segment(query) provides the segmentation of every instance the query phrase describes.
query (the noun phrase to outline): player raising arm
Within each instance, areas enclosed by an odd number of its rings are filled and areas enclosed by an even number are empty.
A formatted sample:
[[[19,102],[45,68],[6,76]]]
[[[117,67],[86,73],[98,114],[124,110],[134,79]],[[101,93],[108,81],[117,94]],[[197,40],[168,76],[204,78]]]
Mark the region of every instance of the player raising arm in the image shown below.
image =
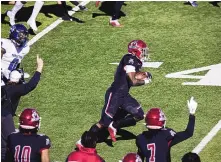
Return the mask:
[[[148,111],[145,118],[146,126],[148,130],[137,136],[136,143],[136,144],[138,148],[138,153],[143,160],[146,159],[146,162],[169,162],[171,161],[170,152],[170,148],[175,145],[193,136],[194,129],[195,123],[195,117],[194,115],[198,105],[196,101],[195,101],[193,97],[191,97],[191,98],[188,102],[187,100],[187,104],[189,111],[189,121],[186,130],[181,132],[175,132],[173,129],[169,128],[165,128],[166,120],[166,118],[163,112],[160,108],[153,108]]]

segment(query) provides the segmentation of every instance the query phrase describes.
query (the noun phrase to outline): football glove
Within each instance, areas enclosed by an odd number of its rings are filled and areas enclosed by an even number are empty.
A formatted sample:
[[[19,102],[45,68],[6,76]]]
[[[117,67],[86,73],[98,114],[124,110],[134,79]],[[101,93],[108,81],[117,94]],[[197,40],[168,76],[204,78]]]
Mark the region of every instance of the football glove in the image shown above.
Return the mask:
[[[187,104],[189,111],[190,114],[194,115],[197,108],[198,104],[194,99],[194,97],[191,97],[190,100],[187,100]]]
[[[146,71],[147,78],[143,81],[145,81],[145,84],[147,84],[151,82],[152,82],[152,77],[151,73],[147,72]]]
[[[152,79],[152,76],[150,72],[146,72],[147,77],[148,79]]]

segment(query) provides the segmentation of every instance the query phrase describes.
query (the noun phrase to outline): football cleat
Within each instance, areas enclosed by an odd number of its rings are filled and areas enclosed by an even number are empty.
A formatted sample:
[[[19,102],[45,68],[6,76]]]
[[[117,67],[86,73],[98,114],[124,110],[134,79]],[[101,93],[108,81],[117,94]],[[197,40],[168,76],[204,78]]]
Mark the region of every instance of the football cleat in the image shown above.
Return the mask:
[[[80,5],[79,6],[80,10],[83,11],[88,11],[88,8],[84,6]]]
[[[110,23],[109,21],[110,25],[112,25],[114,27],[123,27],[123,25],[122,25],[117,21],[119,20],[114,20],[110,19]]]
[[[113,127],[112,123],[113,125],[113,123],[112,121],[108,127],[108,131],[110,135],[112,141],[115,142],[116,142],[116,137],[117,129]]]
[[[99,7],[99,6],[101,2],[102,1],[96,1],[95,3],[95,7]]]

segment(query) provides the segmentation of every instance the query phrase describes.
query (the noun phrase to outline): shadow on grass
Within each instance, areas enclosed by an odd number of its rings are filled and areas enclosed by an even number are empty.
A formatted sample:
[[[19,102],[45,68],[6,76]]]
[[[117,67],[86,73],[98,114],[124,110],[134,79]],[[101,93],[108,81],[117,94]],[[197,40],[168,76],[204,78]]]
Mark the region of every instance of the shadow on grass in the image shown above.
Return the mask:
[[[114,11],[114,9],[115,1],[104,1],[99,8],[100,12],[101,11],[105,13],[92,13],[92,18],[94,18],[100,16],[112,16],[112,15]],[[126,15],[124,12],[120,11],[119,15],[119,19],[121,17],[127,16]],[[123,5],[127,6],[126,5],[125,2]]]
[[[43,13],[46,17],[51,18],[53,18],[54,17],[50,15],[53,15],[57,17],[61,17],[64,16],[64,11],[60,5],[56,4],[52,5],[45,5],[41,8],[40,13]],[[25,7],[25,6],[21,8],[16,15],[15,20],[16,23],[23,22],[27,22],[32,13],[33,9],[33,6],[31,6]],[[6,13],[2,13],[4,14],[1,14],[1,23],[4,24],[10,24],[9,22],[5,20],[6,16],[7,16]],[[80,21],[80,19],[73,17],[71,17],[73,22],[81,23],[84,21]],[[37,27],[39,26],[44,22],[36,22]],[[71,6],[67,6],[67,10],[71,10],[72,8]],[[10,9],[14,8],[13,7],[12,5]]]
[[[103,129],[99,132],[98,139],[98,143],[103,143],[103,142],[107,144],[110,147],[114,147],[111,139],[108,139],[109,135],[109,133],[107,129]],[[119,129],[117,132],[117,135],[121,136],[116,138],[117,140],[118,141],[123,140],[127,140],[136,139],[136,135],[135,135],[132,133],[128,131],[123,129]]]

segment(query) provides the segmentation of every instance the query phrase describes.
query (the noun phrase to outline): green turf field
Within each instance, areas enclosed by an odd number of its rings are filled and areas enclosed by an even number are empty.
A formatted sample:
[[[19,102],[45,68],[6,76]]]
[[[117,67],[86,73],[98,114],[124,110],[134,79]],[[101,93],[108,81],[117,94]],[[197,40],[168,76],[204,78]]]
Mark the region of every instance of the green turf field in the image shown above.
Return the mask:
[[[92,13],[104,13],[93,6],[95,2],[90,2],[87,6],[90,10],[86,12],[79,12],[73,15],[87,22],[83,24],[72,22],[63,22],[34,44],[32,46],[30,52],[25,58],[23,64],[28,73],[34,73],[36,61],[36,54],[40,54],[44,61],[45,65],[40,83],[36,89],[28,95],[22,98],[17,114],[25,107],[36,107],[40,113],[42,120],[40,132],[46,134],[51,138],[52,144],[50,157],[52,162],[59,161],[64,161],[67,156],[73,149],[76,142],[84,131],[89,129],[91,125],[99,120],[101,111],[104,101],[104,95],[106,90],[112,82],[116,66],[108,64],[114,62],[119,62],[121,58],[127,51],[127,46],[128,42],[134,39],[141,39],[147,42],[150,49],[151,57],[151,61],[155,62],[160,61],[164,63],[158,68],[144,68],[145,71],[150,71],[153,75],[153,81],[150,85],[132,88],[131,93],[141,104],[145,112],[152,107],[161,107],[167,116],[167,126],[172,128],[177,131],[185,130],[188,119],[188,112],[186,104],[186,100],[194,96],[199,103],[196,115],[196,125],[193,137],[179,144],[172,149],[172,162],[179,162],[183,154],[193,150],[215,125],[221,118],[221,87],[215,86],[185,86],[181,84],[184,82],[196,82],[200,79],[180,79],[166,78],[165,75],[175,72],[217,64],[221,62],[221,8],[213,6],[207,2],[198,2],[199,6],[195,8],[183,4],[183,2],[124,2],[128,5],[123,6],[122,10],[127,16],[120,19],[124,26],[123,28],[114,28],[108,25],[109,17],[105,16],[92,17]],[[97,145],[98,153],[108,162],[116,162],[122,158],[127,152],[137,152],[135,140],[119,140],[111,147],[104,143]],[[219,132],[200,154],[203,162],[218,162],[221,158],[221,133]],[[51,14],[52,18],[45,17],[44,13],[40,13],[36,20],[42,23],[39,27],[39,32],[57,19],[55,15]],[[126,130],[136,135],[146,129],[141,121],[134,127],[127,128]],[[8,37],[9,25],[1,23],[1,33],[3,38]],[[1,5],[1,14],[13,6],[8,5]],[[56,2],[46,2],[45,5],[56,4]],[[199,75],[205,75],[205,72],[200,72]],[[34,3],[30,3],[25,6],[30,6]],[[21,23],[26,24],[24,19]],[[8,17],[4,20],[8,21]]]

